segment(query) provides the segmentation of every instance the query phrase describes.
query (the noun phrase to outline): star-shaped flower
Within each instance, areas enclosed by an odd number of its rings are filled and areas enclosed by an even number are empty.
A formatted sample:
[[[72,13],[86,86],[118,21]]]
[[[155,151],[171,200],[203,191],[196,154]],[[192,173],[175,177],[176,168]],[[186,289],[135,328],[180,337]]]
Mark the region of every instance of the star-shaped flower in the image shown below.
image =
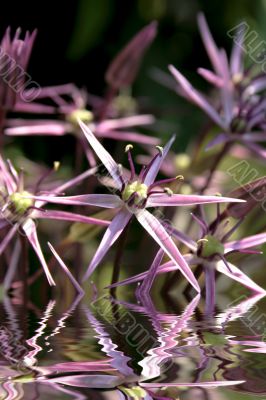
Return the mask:
[[[54,203],[74,205],[89,205],[101,207],[117,209],[118,212],[107,229],[97,250],[87,269],[84,279],[88,278],[99,264],[109,249],[119,237],[131,219],[135,216],[138,221],[149,234],[159,245],[182,272],[185,277],[197,291],[200,291],[199,285],[186,261],[179,251],[171,237],[159,219],[146,209],[155,207],[182,206],[211,203],[232,202],[241,202],[242,200],[216,196],[188,195],[173,194],[168,188],[160,188],[166,184],[175,180],[175,178],[154,182],[161,165],[169,150],[174,140],[173,136],[164,148],[158,148],[158,152],[147,166],[143,166],[139,175],[136,174],[135,167],[133,162],[131,153],[132,145],[127,145],[126,150],[130,166],[130,177],[124,176],[120,165],[118,165],[85,124],[80,121],[80,125],[89,143],[113,179],[116,192],[116,194],[89,194],[65,197],[49,196],[38,196],[34,198],[37,200],[46,201]]]

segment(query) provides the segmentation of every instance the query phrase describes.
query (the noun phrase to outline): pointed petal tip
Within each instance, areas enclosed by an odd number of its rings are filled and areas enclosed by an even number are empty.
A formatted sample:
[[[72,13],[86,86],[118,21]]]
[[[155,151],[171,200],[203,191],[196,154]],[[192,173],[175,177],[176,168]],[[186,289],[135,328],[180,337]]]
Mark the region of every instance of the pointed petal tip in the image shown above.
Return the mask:
[[[78,293],[79,296],[83,296],[85,293],[83,289],[76,280],[67,267],[59,255],[51,244],[50,242],[47,242],[49,248],[52,253],[57,260],[59,264],[70,280]]]

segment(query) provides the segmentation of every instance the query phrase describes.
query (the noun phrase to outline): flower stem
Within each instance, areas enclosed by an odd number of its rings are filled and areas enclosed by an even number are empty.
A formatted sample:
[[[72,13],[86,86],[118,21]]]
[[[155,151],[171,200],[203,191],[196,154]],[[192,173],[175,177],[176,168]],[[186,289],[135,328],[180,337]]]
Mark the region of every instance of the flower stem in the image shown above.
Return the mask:
[[[232,144],[231,142],[226,142],[223,147],[217,155],[214,160],[211,167],[210,168],[208,176],[204,185],[200,191],[199,194],[203,194],[204,193],[206,189],[208,189],[212,180],[213,176],[217,169],[220,163],[224,157],[226,155]]]
[[[209,187],[211,183],[213,177],[220,163],[224,157],[226,155],[232,144],[231,142],[226,142],[220,151],[216,156],[211,167],[210,168],[208,176],[204,185],[198,193],[202,195]],[[166,281],[163,287],[163,292],[167,291],[171,291],[170,290],[175,283],[178,278],[178,271],[176,271]],[[191,218],[189,222],[186,231],[188,235],[192,227],[193,222],[193,218]],[[198,208],[197,206],[195,212],[197,212]]]

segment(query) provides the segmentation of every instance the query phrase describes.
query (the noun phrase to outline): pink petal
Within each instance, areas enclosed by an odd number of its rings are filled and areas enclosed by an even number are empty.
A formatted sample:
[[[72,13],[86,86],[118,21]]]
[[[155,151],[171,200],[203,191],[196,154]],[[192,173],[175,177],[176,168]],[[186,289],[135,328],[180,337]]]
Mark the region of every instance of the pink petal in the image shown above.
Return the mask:
[[[144,279],[147,277],[149,271],[146,271],[139,274],[123,280],[121,281],[108,286],[105,288],[110,288],[117,287],[142,281]],[[157,275],[164,273],[175,271],[179,269],[179,267],[177,267],[176,263],[173,263],[173,261],[168,261],[168,262],[160,266],[159,267],[157,271]]]
[[[226,265],[225,265],[223,261],[219,261],[216,263],[216,267],[217,271],[226,275],[232,279],[242,284],[257,293],[266,293],[265,290],[258,285],[245,274],[238,268],[234,265],[228,262],[227,262],[232,272],[230,272]]]
[[[53,190],[54,193],[61,193],[67,189],[68,189],[79,184],[85,179],[91,176],[95,175],[98,170],[98,168],[96,167],[92,167],[94,168],[89,169],[83,173],[65,182],[59,186],[54,189]]]
[[[97,250],[85,274],[84,279],[85,281],[93,273],[95,269],[101,261],[109,249],[118,238],[128,223],[132,215],[130,212],[124,209],[118,213],[112,221],[110,225],[107,229]]]
[[[52,106],[45,105],[40,103],[32,102],[28,103],[22,102],[17,102],[15,106],[14,110],[20,112],[32,113],[45,114],[54,114],[57,112],[56,107]]]
[[[242,139],[245,141],[258,142],[265,142],[266,140],[266,133],[262,132],[249,132],[251,133],[246,132],[246,133],[240,135],[236,135],[237,138]],[[234,135],[235,137],[235,134]]]
[[[45,273],[48,281],[51,286],[55,286],[56,285],[51,275],[48,267],[45,260],[38,240],[35,223],[31,219],[27,219],[27,220],[22,226],[23,229],[28,239],[36,253],[41,263]]]
[[[149,125],[154,123],[155,119],[153,115],[134,115],[132,116],[125,117],[123,118],[106,120],[102,122],[97,125],[97,131],[101,132],[120,129],[134,127],[134,126]]]
[[[185,94],[192,102],[205,111],[208,116],[219,126],[226,130],[227,126],[226,125],[217,112],[211,105],[203,96],[203,95],[194,88],[188,81],[174,66],[170,65],[169,68],[170,71],[178,82],[183,90]]]
[[[73,83],[69,83],[67,84],[43,87],[42,86],[37,98],[39,99],[42,98],[49,97],[53,98],[54,96],[63,95],[72,95],[77,89],[77,88]]]
[[[97,135],[97,137],[101,137],[108,138],[116,140],[121,140],[131,143],[129,142],[134,142],[143,144],[154,145],[154,146],[160,144],[160,139],[150,136],[137,133],[133,132],[123,131],[115,131],[111,130],[109,131],[104,131],[100,132],[96,131]]]
[[[95,152],[106,168],[114,180],[117,185],[118,188],[121,189],[122,185],[120,173],[119,171],[120,169],[118,165],[114,160],[111,155],[110,155],[96,138],[91,131],[83,122],[79,120],[79,123],[81,128],[89,143]]]
[[[145,388],[145,387],[149,388],[176,387],[204,387],[209,388],[220,387],[236,385],[244,383],[246,381],[241,380],[235,381],[219,381],[199,382],[187,382],[181,383],[183,382],[169,383],[162,383],[164,382],[158,383],[143,383],[145,382],[140,383],[140,386]]]
[[[36,200],[41,201],[58,204],[73,205],[82,205],[89,206],[87,205],[109,208],[114,208],[121,207],[123,204],[122,200],[118,196],[114,195],[104,194],[103,195],[99,194],[92,194],[90,195],[63,196],[59,197],[50,195],[34,196],[29,196],[26,198],[32,198]]]
[[[17,183],[13,178],[11,174],[10,174],[4,161],[0,154],[0,171],[2,175],[1,179],[2,178],[9,194],[13,193],[16,189]]]
[[[5,129],[5,133],[6,135],[15,136],[19,136],[30,135],[59,136],[65,135],[69,130],[67,127],[69,125],[62,123],[58,122],[57,124],[56,122],[52,124],[35,125],[21,126],[17,127],[13,127]]]
[[[156,276],[162,260],[164,253],[164,252],[161,248],[156,255],[153,262],[144,279],[141,285],[137,290],[138,296],[147,296],[149,293],[151,289],[154,279]]]
[[[7,246],[14,236],[15,234],[18,229],[18,225],[17,224],[13,226],[6,235],[0,244],[0,256],[3,253]]]
[[[176,194],[172,195],[158,194],[154,194],[149,196],[147,203],[147,207],[168,206],[187,206],[199,204],[224,203],[222,202],[245,202],[245,200],[231,198],[218,196],[191,195],[184,195]]]
[[[197,245],[195,241],[190,238],[190,237],[174,228],[173,226],[169,225],[169,227],[168,232],[170,229],[171,236],[173,236],[179,241],[184,244],[191,250],[194,252],[198,251],[197,250]]]
[[[243,47],[242,47],[244,35],[241,35],[241,39],[242,39],[240,43],[238,41],[238,43],[234,41],[234,43],[231,54],[230,63],[230,68],[232,76],[238,75],[242,75],[244,67],[243,58]]]
[[[78,293],[83,294],[85,293],[79,284],[65,264],[53,247],[48,241],[48,245],[51,251],[57,260],[60,266],[68,277],[76,289]]]
[[[148,172],[145,177],[144,182],[147,186],[151,185],[155,181],[156,177],[158,174],[162,164],[168,153],[175,139],[175,135],[171,137],[171,138],[167,143],[163,149],[162,154],[156,158]]]
[[[221,50],[221,72],[223,79],[224,83],[221,89],[222,95],[222,99],[224,114],[227,125],[231,125],[230,124],[233,118],[233,90],[234,88],[232,84],[231,79],[228,62],[227,56],[224,50]]]
[[[171,238],[157,218],[150,213],[146,210],[140,210],[136,215],[137,219],[144,228],[153,238],[160,246],[170,258],[180,269],[180,270],[186,278],[196,290],[198,292],[200,292],[200,288],[197,281],[192,272],[190,268],[184,258],[179,251]]]
[[[197,72],[205,79],[212,84],[219,88],[221,88],[223,84],[223,80],[221,78],[211,71],[204,68],[198,68]]]
[[[266,241],[266,233],[262,233],[255,235],[251,236],[241,239],[234,241],[229,242],[224,245],[226,252],[229,252],[235,250],[241,250],[246,249],[251,247],[255,247],[259,245],[264,244]]]
[[[101,220],[96,218],[91,217],[69,212],[53,210],[44,210],[42,211],[34,210],[34,218],[36,218],[60,220],[91,224],[95,225],[104,226],[108,226],[110,225],[110,221]]]
[[[249,141],[243,141],[243,144],[246,146],[256,154],[258,155],[265,160],[266,158],[266,149],[254,143],[252,143]]]

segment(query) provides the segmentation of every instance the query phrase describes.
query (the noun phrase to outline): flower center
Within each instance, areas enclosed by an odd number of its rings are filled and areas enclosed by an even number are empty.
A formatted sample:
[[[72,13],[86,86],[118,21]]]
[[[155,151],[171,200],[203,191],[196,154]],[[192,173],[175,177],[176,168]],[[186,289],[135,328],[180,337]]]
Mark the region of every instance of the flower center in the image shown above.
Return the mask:
[[[23,192],[16,192],[12,193],[9,197],[10,203],[11,201],[11,206],[16,214],[23,215],[34,203],[33,199],[26,198],[24,197],[31,196],[31,194],[30,193],[26,191],[21,191]]]
[[[138,181],[133,181],[135,182],[128,183],[125,187],[122,193],[122,200],[126,202],[135,194],[134,202],[135,206],[140,204],[147,199],[148,187],[148,186]]]
[[[86,124],[87,122],[87,124],[93,121],[93,113],[88,110],[84,109],[77,109],[73,111],[67,116],[67,120],[75,126],[79,126],[78,123],[78,119],[85,123]]]
[[[198,241],[198,245],[200,249],[200,253],[202,257],[207,257],[205,258],[211,257],[217,254],[224,254],[224,245],[215,237],[211,235],[206,235],[204,238]]]

